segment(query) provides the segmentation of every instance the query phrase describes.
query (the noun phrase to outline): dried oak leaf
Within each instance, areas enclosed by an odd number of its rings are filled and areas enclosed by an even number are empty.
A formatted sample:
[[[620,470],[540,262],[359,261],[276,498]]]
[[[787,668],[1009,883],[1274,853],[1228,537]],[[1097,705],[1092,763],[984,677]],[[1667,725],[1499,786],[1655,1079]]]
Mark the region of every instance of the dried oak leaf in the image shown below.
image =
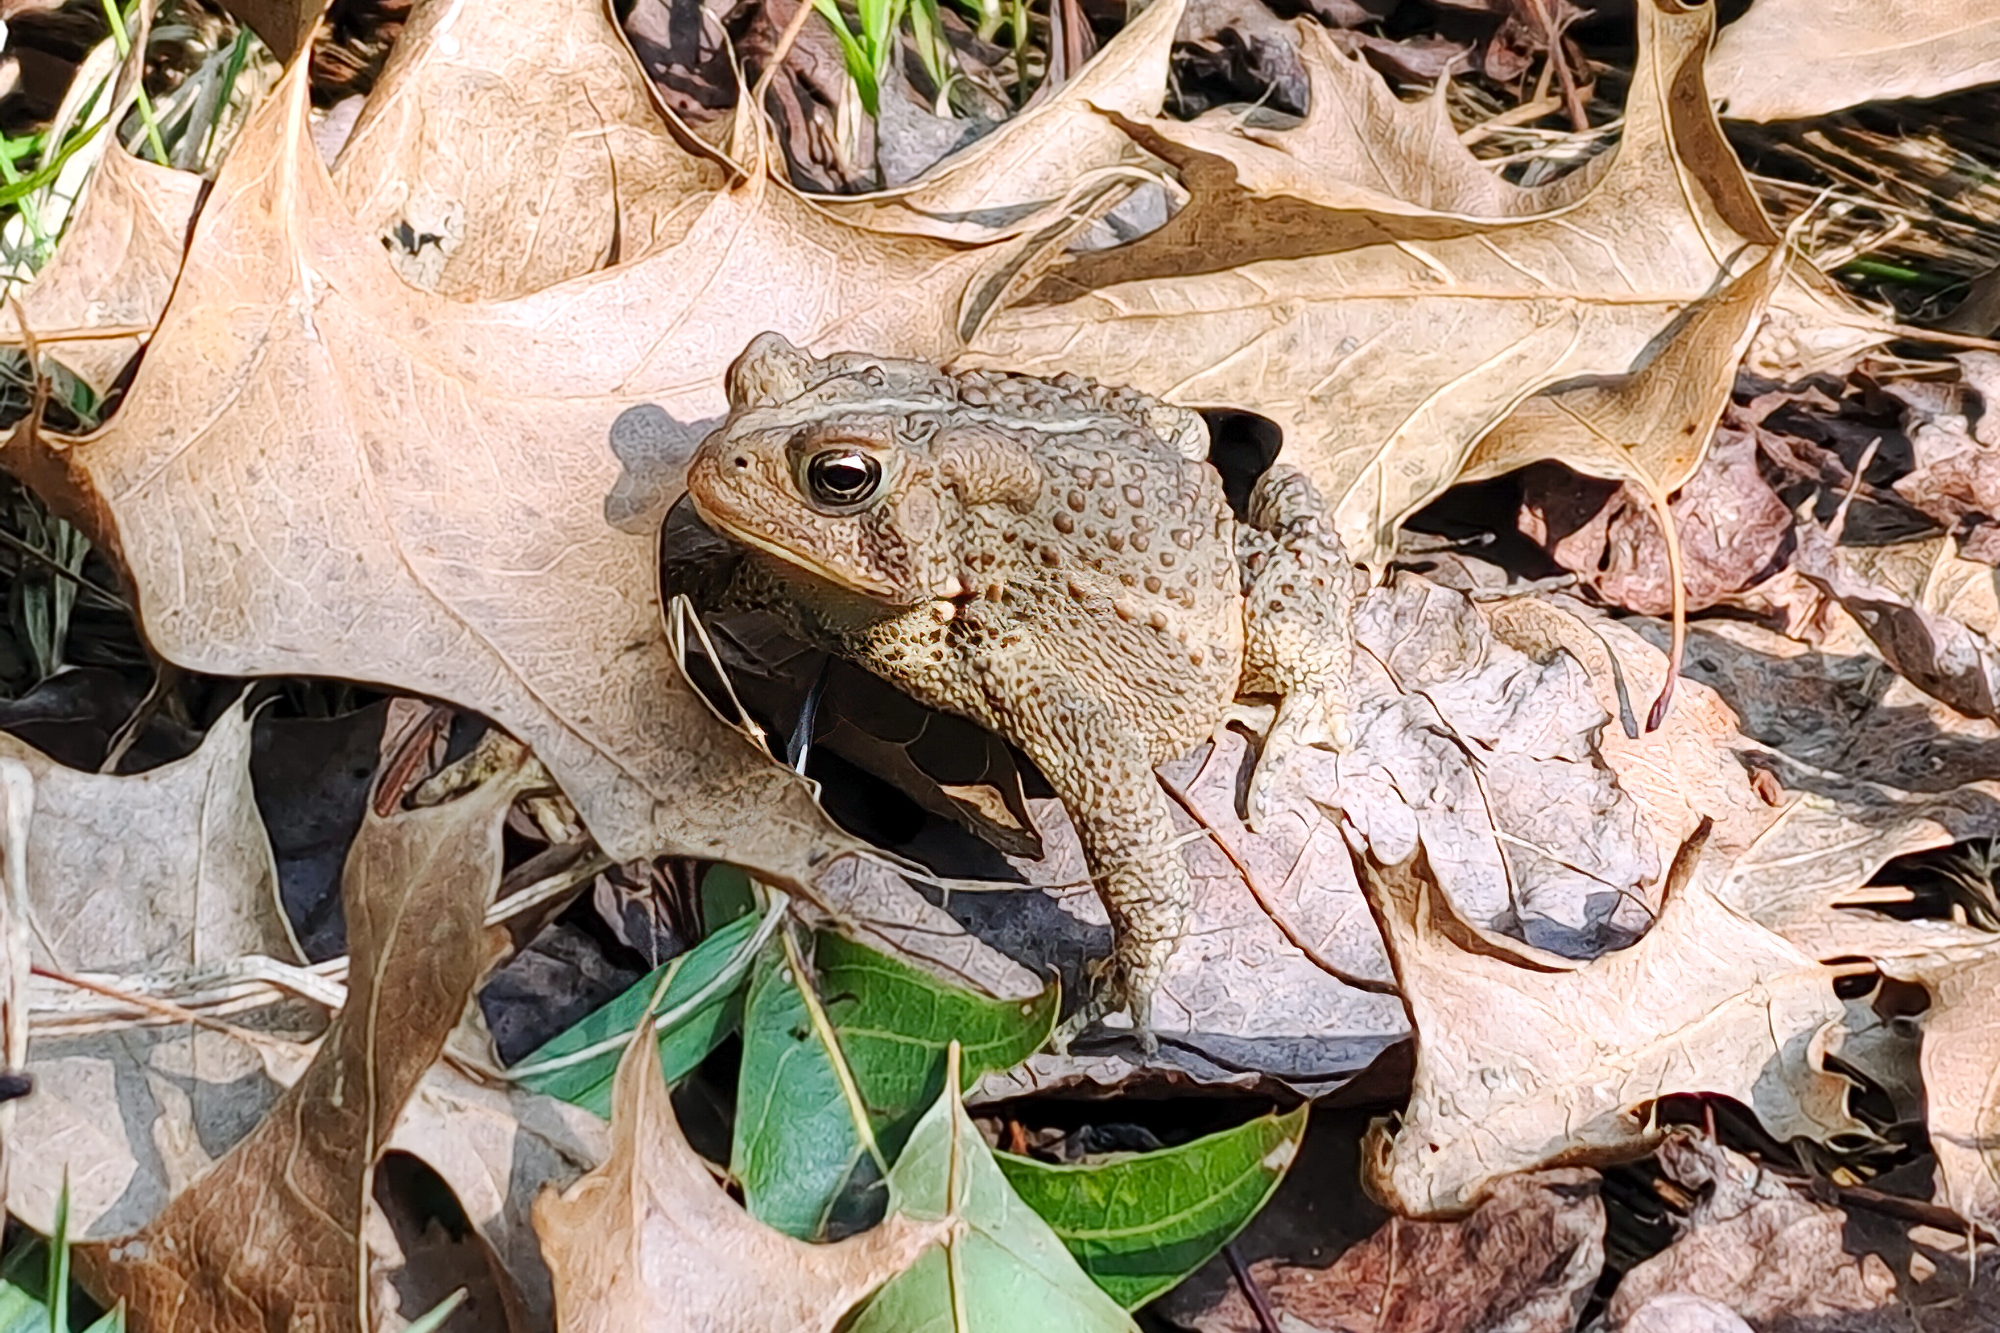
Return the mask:
[[[812,1244],[791,1238],[756,1221],[728,1196],[683,1137],[659,1066],[656,1042],[630,1043],[618,1069],[613,1092],[611,1157],[560,1195],[546,1192],[536,1203],[533,1216],[555,1281],[558,1325],[568,1333],[623,1333],[627,1330],[699,1328],[717,1333],[763,1333],[767,1330],[829,1331],[861,1299],[912,1264],[926,1248],[951,1232],[954,1220],[918,1221],[898,1212],[861,1235],[831,1244]]]
[[[1668,658],[1661,649],[1620,621],[1561,597],[1524,597],[1501,600],[1483,609],[1496,637],[1538,661],[1564,651],[1582,666],[1600,705],[1612,722],[1597,735],[1596,750],[1616,777],[1619,788],[1637,804],[1658,862],[1665,866],[1706,817],[1714,823],[1706,846],[1718,856],[1733,858],[1748,850],[1779,815],[1755,790],[1750,773],[1735,751],[1744,742],[1736,715],[1722,697],[1706,684],[1683,679],[1676,688],[1677,704],[1660,727],[1647,732],[1638,725],[1645,700],[1657,697],[1667,675]]]
[[[1619,1329],[1651,1299],[1673,1292],[1708,1297],[1762,1328],[1848,1327],[1838,1317],[1878,1310],[1897,1302],[1897,1276],[1879,1254],[1850,1252],[1848,1219],[1840,1210],[1806,1197],[1796,1185],[1779,1179],[1748,1158],[1684,1131],[1676,1131],[1660,1148],[1660,1161],[1667,1175],[1699,1196],[1682,1235],[1666,1250],[1642,1262],[1623,1277],[1606,1313],[1609,1326]]]
[[[1904,0],[1892,6],[1865,0],[1756,0],[1747,13],[1722,29],[1707,64],[1708,86],[1729,117],[1763,122],[1823,115],[1870,101],[1933,97],[2000,79],[2000,15],[1974,0]]]
[[[1696,875],[1697,841],[1677,858],[1656,922],[1639,943],[1583,964],[1468,930],[1441,898],[1421,847],[1393,866],[1364,851],[1355,854],[1416,1030],[1416,1065],[1409,1107],[1394,1134],[1378,1127],[1364,1146],[1364,1179],[1374,1195],[1405,1216],[1458,1216],[1477,1204],[1499,1176],[1545,1166],[1618,1161],[1645,1154],[1662,1136],[1647,1114],[1652,1102],[1673,1093],[1720,1093],[1744,1103],[1780,1139],[1864,1132],[1845,1110],[1849,1084],[1822,1066],[1824,1044],[1844,1014],[1828,971],[1779,937],[1725,907]]]
[[[310,1064],[253,1131],[135,1235],[80,1244],[75,1255],[84,1283],[106,1304],[122,1299],[136,1324],[152,1330],[210,1333],[258,1333],[274,1325],[346,1330],[369,1328],[363,1231],[373,1170],[404,1108],[462,1014],[483,965],[483,916],[501,875],[503,822],[523,779],[518,767],[439,807],[367,819],[350,854],[343,888],[351,949],[349,997]]]
[[[219,674],[308,673],[370,681],[479,708],[529,743],[571,795],[600,844],[621,860],[673,849],[742,862],[794,887],[852,841],[829,826],[796,776],[756,753],[681,682],[659,620],[651,529],[699,432],[679,425],[720,410],[722,369],[756,330],[774,326],[815,347],[856,346],[936,358],[958,343],[962,308],[978,305],[982,275],[1024,253],[1022,245],[971,247],[848,227],[755,174],[709,199],[682,242],[634,263],[507,302],[457,303],[407,287],[344,211],[306,134],[304,77],[295,69],[244,129],[203,212],[154,345],[115,421],[90,438],[17,440],[9,463],[86,522],[128,568],[149,642],[171,661]],[[648,479],[639,499],[619,490],[621,466]]]
[[[1642,488],[1629,484],[1580,483],[1572,473],[1541,465],[1524,474],[1519,528],[1609,604],[1653,615],[1667,614],[1673,607],[1673,574],[1654,508]],[[1768,575],[1792,529],[1792,514],[1759,473],[1754,435],[1720,426],[1702,465],[1677,492],[1669,507],[1679,539],[1689,612],[1722,604]]]
[[[334,182],[360,229],[377,236],[398,272],[415,286],[463,299],[513,297],[652,253],[681,240],[725,178],[724,170],[691,134],[679,142],[654,104],[649,85],[605,6],[585,0],[519,0],[484,21],[467,21],[468,11],[450,4],[420,4],[413,11],[332,170]]]
[[[1452,484],[1473,443],[1540,388],[1580,376],[1625,374],[1678,314],[1778,242],[1709,110],[1699,71],[1712,11],[1649,0],[1639,5],[1639,57],[1622,140],[1603,165],[1535,193],[1478,181],[1479,165],[1448,131],[1441,102],[1421,109],[1438,124],[1399,131],[1394,143],[1414,161],[1376,152],[1366,129],[1410,120],[1370,70],[1313,38],[1305,49],[1315,82],[1316,118],[1295,132],[1125,122],[1139,144],[1178,168],[1193,197],[1163,228],[1117,250],[1075,257],[978,332],[965,362],[1049,372],[1065,369],[1143,388],[1192,406],[1249,405],[1283,429],[1287,459],[1308,471],[1330,499],[1351,554],[1380,564],[1398,520]],[[1799,316],[1795,339],[1853,314],[1824,303]]]
[[[87,977],[122,990],[139,990],[219,972],[246,956],[298,960],[279,902],[276,877],[250,776],[251,719],[240,705],[222,715],[196,754],[137,776],[98,775],[64,768],[10,737],[0,738],[0,761],[21,772],[34,801],[26,838],[25,929],[35,964],[61,975]],[[67,1171],[72,1235],[100,1235],[143,1225],[274,1097],[258,1048],[190,1025],[132,1026],[121,1032],[81,1032],[57,1023],[63,1000],[83,993],[47,977],[34,985],[43,1018],[27,1053],[38,1087],[12,1137],[20,1152],[8,1176],[8,1208],[32,1225],[49,1227]],[[108,1100],[129,1108],[126,1117],[104,1117]],[[184,1133],[156,1133],[161,1121],[186,1127]]]
[[[1475,446],[1460,474],[1467,479],[1497,476],[1538,459],[1555,459],[1587,475],[1625,482],[1638,488],[1654,519],[1665,551],[1666,592],[1674,627],[1668,679],[1647,717],[1649,730],[1664,721],[1682,657],[1689,576],[1670,496],[1695,477],[1729,398],[1737,370],[1786,271],[1786,248],[1774,245],[1757,265],[1690,309],[1672,337],[1632,373],[1609,383],[1588,383],[1542,393],[1523,402]],[[1789,517],[1771,495],[1780,535]]]
[[[30,334],[44,353],[49,353],[102,395],[142,345],[157,322],[181,266],[189,225],[204,185],[200,176],[155,165],[133,156],[114,140],[108,143],[56,251],[8,313],[15,330],[5,341],[19,347]]]
[[[1937,1161],[1938,1200],[1962,1218],[1991,1230],[2000,1227],[2000,1025],[1993,1021],[1992,1002],[2000,983],[2000,952],[1990,939],[1979,944],[1880,963],[1885,974],[1922,985],[1931,993],[1931,1007],[1923,1014],[1921,1062],[1926,1126]]]

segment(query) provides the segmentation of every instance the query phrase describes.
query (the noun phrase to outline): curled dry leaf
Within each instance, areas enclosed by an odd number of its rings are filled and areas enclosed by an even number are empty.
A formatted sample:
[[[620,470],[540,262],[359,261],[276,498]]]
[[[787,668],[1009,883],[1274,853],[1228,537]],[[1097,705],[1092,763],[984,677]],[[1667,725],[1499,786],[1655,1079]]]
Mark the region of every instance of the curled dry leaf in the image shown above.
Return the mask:
[[[2000,79],[2000,16],[1979,0],[1903,0],[1891,6],[1864,0],[1757,0],[1743,16],[1722,29],[1706,67],[1710,89],[1729,117],[1763,122],[1823,115],[1870,101],[1933,97]]]
[[[1401,863],[1386,866],[1371,852],[1355,853],[1418,1037],[1411,1101],[1398,1130],[1373,1129],[1364,1153],[1364,1177],[1372,1193],[1405,1216],[1457,1215],[1477,1204],[1500,1175],[1549,1165],[1618,1161],[1643,1154],[1662,1137],[1646,1113],[1652,1102],[1673,1093],[1716,1093],[1740,1100],[1779,1139],[1865,1132],[1846,1112],[1847,1082],[1822,1067],[1823,1043],[1843,1014],[1828,971],[1777,936],[1724,907],[1697,874],[1698,837],[1677,856],[1657,921],[1638,944],[1581,965],[1514,945],[1502,954],[1450,915],[1420,847]]]
[[[1710,113],[1698,74],[1712,12],[1649,0],[1638,5],[1641,50],[1621,143],[1571,200],[1557,188],[1546,213],[1471,218],[1384,198],[1380,188],[1431,178],[1464,179],[1471,154],[1441,131],[1398,139],[1418,160],[1355,186],[1340,174],[1372,150],[1340,155],[1327,144],[1340,122],[1331,114],[1313,123],[1306,147],[1271,160],[1286,132],[1240,130],[1235,136],[1158,121],[1129,127],[1138,142],[1179,169],[1193,197],[1164,228],[1118,250],[1074,258],[978,333],[966,361],[1045,373],[1066,370],[1137,386],[1192,406],[1251,405],[1283,429],[1286,459],[1308,471],[1333,504],[1350,553],[1379,565],[1399,520],[1452,483],[1473,444],[1533,392],[1568,378],[1626,373],[1673,318],[1778,242]],[[1362,107],[1381,97],[1372,71],[1316,46],[1306,53],[1339,107]],[[1808,328],[1850,317],[1829,306],[1801,317]]]
[[[1646,720],[1647,731],[1658,727],[1664,719],[1679,670],[1685,635],[1687,577],[1669,497],[1697,473],[1728,400],[1737,369],[1785,272],[1786,248],[1775,244],[1755,267],[1729,283],[1719,294],[1692,307],[1673,337],[1633,373],[1613,383],[1583,385],[1537,395],[1521,403],[1474,447],[1460,471],[1466,480],[1497,476],[1543,458],[1562,462],[1581,473],[1636,485],[1649,503],[1665,545],[1674,633],[1666,681]]]
[[[1819,958],[1906,956],[1977,938],[1976,933],[1948,921],[1896,918],[1870,909],[1881,891],[1860,889],[1892,858],[1965,840],[2000,836],[2000,784],[1991,777],[2000,761],[2000,726],[1967,718],[1896,676],[1878,657],[1827,643],[1816,649],[1749,623],[1718,620],[1703,623],[1691,640],[1688,670],[1715,690],[1740,719],[1744,738],[1737,751],[1765,772],[1779,802],[1772,819],[1733,861],[1717,892],[1724,902]],[[1665,629],[1632,620],[1658,643]],[[1855,628],[1849,636],[1857,646],[1867,642]]]
[[[1542,464],[1523,473],[1519,529],[1607,604],[1651,615],[1670,614],[1675,603],[1674,577],[1655,508],[1642,486],[1583,481],[1564,468]],[[1792,530],[1794,516],[1760,474],[1758,445],[1753,432],[1718,426],[1701,466],[1674,494],[1668,510],[1679,539],[1687,611],[1745,602],[1742,596],[1777,570]]]
[[[798,1241],[752,1219],[719,1185],[682,1135],[658,1062],[657,1042],[643,1040],[630,1043],[617,1071],[613,1094],[611,1155],[607,1161],[561,1194],[546,1193],[535,1203],[534,1218],[555,1283],[558,1324],[566,1333],[624,1333],[628,1330],[700,1328],[716,1333],[831,1330],[859,1300],[914,1262],[925,1248],[952,1231],[951,1219],[920,1221],[893,1212],[879,1227],[831,1245]]]
[[[250,780],[251,719],[240,705],[223,714],[195,754],[138,776],[98,775],[64,768],[10,737],[0,737],[0,758],[30,777],[34,812],[27,831],[23,928],[38,966],[123,990],[212,975],[244,958],[298,959],[277,896],[277,879]],[[50,1022],[76,988],[45,978],[34,986],[45,1024],[27,1053],[38,1087],[14,1139],[22,1150],[8,1181],[7,1205],[15,1215],[46,1230],[67,1172],[72,1235],[99,1235],[143,1226],[275,1097],[258,1044],[190,1026],[147,1027],[108,1033],[71,1031]],[[131,1108],[129,1117],[104,1117],[108,1099]],[[162,1120],[185,1132],[153,1134]]]
[[[227,0],[221,7],[251,29],[280,62],[287,62],[305,46],[327,5],[321,0]]]
[[[1606,1313],[1611,1328],[1622,1328],[1649,1300],[1676,1292],[1712,1299],[1762,1328],[1778,1323],[1791,1328],[1838,1326],[1839,1317],[1880,1309],[1897,1301],[1897,1277],[1879,1254],[1849,1252],[1847,1216],[1719,1144],[1679,1130],[1662,1144],[1659,1161],[1668,1176],[1699,1196],[1683,1233],[1668,1249],[1642,1262],[1623,1277]]]
[[[852,842],[828,825],[795,775],[758,755],[680,681],[659,622],[649,526],[671,497],[692,433],[676,424],[721,406],[721,370],[755,330],[776,326],[805,342],[935,356],[956,343],[959,312],[1002,251],[861,230],[829,219],[757,175],[711,197],[682,241],[642,261],[508,302],[464,305],[408,288],[342,208],[305,132],[303,73],[296,68],[239,138],[200,221],[159,335],[113,425],[88,439],[18,444],[11,462],[123,557],[149,641],[172,661],[221,674],[303,673],[372,681],[477,707],[529,742],[572,797],[601,846],[621,860],[675,850],[741,861],[792,887]],[[658,503],[610,504],[624,464]]]
[[[399,273],[416,286],[463,299],[514,297],[644,256],[681,240],[725,177],[719,164],[673,137],[606,6],[585,0],[520,0],[483,19],[477,6],[435,2],[415,5],[333,169],[333,179],[358,228],[379,238]]]
[[[56,252],[15,304],[8,304],[9,345],[21,346],[28,335],[99,394],[103,394],[149,335],[165,305],[181,265],[188,230],[203,184],[201,177],[142,161],[115,142],[108,143]]]
[[[2000,655],[1986,637],[1951,617],[1927,609],[1849,569],[1833,538],[1811,521],[1802,521],[1797,528],[1796,569],[1828,596],[1835,598],[1865,631],[1880,655],[1903,679],[1969,717],[2000,721]]]
[[[148,1329],[192,1333],[259,1333],[276,1322],[353,1331],[373,1326],[367,1310],[367,1255],[361,1238],[374,1167],[408,1101],[459,1019],[481,970],[484,911],[500,880],[503,821],[522,780],[518,768],[443,806],[366,820],[350,854],[343,888],[351,951],[349,998],[304,1074],[278,1100],[261,1124],[135,1235],[78,1245],[78,1271],[104,1305],[123,1300],[135,1324]]]

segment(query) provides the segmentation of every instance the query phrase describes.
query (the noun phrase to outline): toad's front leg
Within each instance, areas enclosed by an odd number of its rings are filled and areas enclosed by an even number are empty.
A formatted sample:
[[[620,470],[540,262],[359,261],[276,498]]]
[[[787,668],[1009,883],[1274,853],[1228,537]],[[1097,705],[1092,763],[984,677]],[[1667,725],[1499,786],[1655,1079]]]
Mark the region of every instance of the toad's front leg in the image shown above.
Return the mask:
[[[1113,933],[1113,954],[1091,997],[1057,1033],[1059,1047],[1091,1021],[1123,1008],[1130,1013],[1137,1041],[1149,1053],[1158,1047],[1151,1025],[1151,1003],[1167,964],[1186,927],[1193,890],[1166,799],[1140,737],[1038,656],[1005,654],[975,664],[995,728],[1027,752],[1048,779],[1075,823],[1097,893],[1106,907]]]
[[[1276,464],[1261,477],[1250,498],[1248,527],[1239,530],[1239,556],[1245,576],[1245,693],[1278,695],[1279,702],[1248,792],[1247,811],[1251,828],[1260,830],[1277,810],[1282,793],[1290,784],[1289,770],[1303,748],[1346,750],[1350,744],[1348,684],[1352,657],[1353,574],[1322,498],[1303,472]]]

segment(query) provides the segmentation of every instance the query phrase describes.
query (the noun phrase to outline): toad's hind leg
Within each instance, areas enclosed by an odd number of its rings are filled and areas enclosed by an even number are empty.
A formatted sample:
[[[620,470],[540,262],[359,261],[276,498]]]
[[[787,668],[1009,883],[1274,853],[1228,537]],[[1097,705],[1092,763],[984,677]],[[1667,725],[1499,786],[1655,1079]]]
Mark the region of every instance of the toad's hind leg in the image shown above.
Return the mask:
[[[1027,752],[1048,779],[1075,823],[1095,888],[1110,918],[1114,952],[1090,999],[1058,1032],[1059,1045],[1093,1020],[1123,1008],[1129,1011],[1137,1040],[1148,1053],[1158,1045],[1151,1028],[1151,1003],[1170,957],[1185,930],[1192,897],[1192,881],[1182,856],[1168,804],[1142,740],[1041,658],[1008,653],[974,664],[996,728]]]
[[[1291,765],[1303,747],[1344,750],[1349,746],[1349,679],[1352,657],[1353,574],[1328,510],[1309,478],[1299,470],[1276,464],[1260,478],[1249,500],[1249,527],[1239,529],[1239,555],[1245,578],[1245,664],[1243,693],[1278,695],[1279,702],[1248,792],[1247,810],[1251,827],[1258,830],[1280,808]]]

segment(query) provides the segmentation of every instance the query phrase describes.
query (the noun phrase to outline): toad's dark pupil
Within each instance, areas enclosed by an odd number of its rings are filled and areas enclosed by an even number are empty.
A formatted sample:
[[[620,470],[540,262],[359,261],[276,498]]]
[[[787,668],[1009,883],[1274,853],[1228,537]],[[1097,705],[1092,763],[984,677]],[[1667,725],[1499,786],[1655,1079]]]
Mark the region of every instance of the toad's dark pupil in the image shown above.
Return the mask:
[[[807,470],[807,477],[815,499],[831,504],[850,504],[867,498],[879,482],[881,473],[879,463],[868,455],[851,451],[838,451],[819,454],[810,461]]]

